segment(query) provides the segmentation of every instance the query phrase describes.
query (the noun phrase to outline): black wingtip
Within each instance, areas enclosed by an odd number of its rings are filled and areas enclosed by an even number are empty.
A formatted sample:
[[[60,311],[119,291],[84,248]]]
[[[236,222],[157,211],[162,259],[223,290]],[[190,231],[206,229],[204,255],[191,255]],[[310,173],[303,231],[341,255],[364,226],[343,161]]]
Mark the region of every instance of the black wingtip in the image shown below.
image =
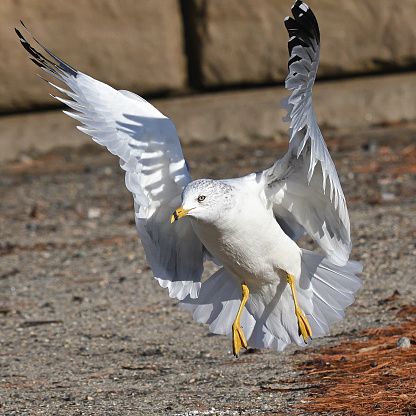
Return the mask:
[[[36,59],[30,56],[29,58],[34,64],[43,69],[45,68],[45,65],[44,65]]]
[[[78,71],[60,59],[45,47],[32,35],[24,24],[22,20],[19,21],[30,37],[46,52],[47,56],[45,56],[34,48],[29,44],[19,30],[15,27],[15,31],[18,36],[23,47],[28,51],[31,56],[30,59],[37,65],[42,68],[46,69],[56,75],[60,76],[59,73],[65,73],[74,77],[78,76]],[[47,57],[49,54],[49,58]]]
[[[302,5],[306,7],[306,8],[310,8],[309,7],[307,4],[300,0],[296,0],[295,4],[291,7],[291,9],[298,8]]]
[[[296,55],[292,53],[294,48],[298,46],[305,48],[311,47],[315,52],[316,44],[319,48],[320,42],[320,34],[317,20],[314,14],[307,4],[299,0],[297,0],[295,4],[291,7],[293,17],[287,17],[284,21],[285,26],[289,34],[290,38],[288,42],[288,47],[290,59],[288,63],[289,68],[295,62],[302,59]]]
[[[304,47],[308,46],[313,47],[313,40],[319,45],[320,43],[320,33],[317,20],[314,14],[307,4],[299,0],[292,6],[292,11],[293,17],[287,17],[284,22],[287,30],[291,38],[288,44],[290,56],[294,46],[300,45]]]
[[[25,39],[21,33],[16,27],[15,30],[15,31],[19,38],[22,44],[23,43],[27,43]]]

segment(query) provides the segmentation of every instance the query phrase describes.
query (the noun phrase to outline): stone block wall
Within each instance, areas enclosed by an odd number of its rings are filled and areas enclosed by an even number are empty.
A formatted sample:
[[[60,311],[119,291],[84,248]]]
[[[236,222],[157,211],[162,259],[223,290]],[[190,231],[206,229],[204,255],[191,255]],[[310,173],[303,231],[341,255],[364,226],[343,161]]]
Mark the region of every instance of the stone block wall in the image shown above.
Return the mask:
[[[293,0],[212,0],[191,0],[191,34],[195,38],[193,52],[194,64],[199,70],[199,80],[201,86],[218,88],[224,85],[241,84],[254,84],[282,82],[287,74],[287,44],[288,36],[282,21],[290,12]],[[316,16],[320,27],[322,44],[319,77],[335,77],[416,68],[416,2],[412,0],[344,0],[340,1],[328,0],[310,0],[309,4]]]
[[[1,0],[0,5],[0,33],[2,58],[0,62],[0,114],[58,105],[45,92],[45,86],[35,78],[36,68],[28,62],[13,30],[21,19],[37,38],[60,57],[76,68],[119,89],[128,89],[143,95],[162,96],[167,92],[179,94],[249,86],[282,84],[287,74],[287,34],[283,24],[283,18],[289,14],[293,0],[89,0]],[[317,16],[321,30],[322,46],[319,76],[335,78],[350,75],[410,70],[416,67],[416,1],[412,0],[310,0],[309,4]]]
[[[183,31],[180,3],[175,0],[87,0],[0,0],[0,45],[2,58],[0,62],[0,112],[11,112],[55,105],[59,104],[45,93],[45,85],[35,77],[36,72],[41,73],[27,59],[28,54],[22,48],[14,31],[15,26],[25,34],[18,20],[21,20],[36,38],[55,54],[77,69],[118,89],[127,89],[144,94],[162,94],[166,91],[180,91],[187,87],[187,73]]]

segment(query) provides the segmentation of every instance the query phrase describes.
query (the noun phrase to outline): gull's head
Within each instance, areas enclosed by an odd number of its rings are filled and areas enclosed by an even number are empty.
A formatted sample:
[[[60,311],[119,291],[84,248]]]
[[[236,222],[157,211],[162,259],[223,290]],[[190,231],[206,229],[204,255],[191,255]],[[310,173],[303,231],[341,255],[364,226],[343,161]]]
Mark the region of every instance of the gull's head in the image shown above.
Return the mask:
[[[186,215],[198,220],[208,222],[213,222],[223,214],[231,204],[231,192],[233,188],[229,185],[223,182],[210,179],[200,179],[192,182],[185,187],[182,197],[182,206],[175,211],[171,218],[171,223]]]

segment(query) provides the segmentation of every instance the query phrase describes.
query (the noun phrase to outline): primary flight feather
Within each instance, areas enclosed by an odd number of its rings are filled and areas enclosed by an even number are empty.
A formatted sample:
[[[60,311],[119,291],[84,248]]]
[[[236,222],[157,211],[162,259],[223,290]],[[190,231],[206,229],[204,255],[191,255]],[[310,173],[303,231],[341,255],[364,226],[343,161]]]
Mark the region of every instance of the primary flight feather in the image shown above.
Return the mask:
[[[286,88],[293,91],[283,105],[288,112],[290,142],[287,154],[268,169],[239,178],[216,181],[209,179],[191,181],[174,124],[144,99],[128,91],[119,91],[76,70],[54,55],[34,38],[42,53],[33,48],[16,28],[21,43],[30,54],[30,59],[47,73],[65,84],[69,89],[47,82],[69,98],[55,97],[74,111],[65,113],[82,123],[80,129],[120,158],[120,165],[125,171],[125,184],[133,195],[137,230],[142,241],[148,263],[161,286],[168,288],[170,296],[178,298],[182,307],[193,312],[195,321],[207,323],[212,332],[226,335],[233,340],[233,353],[237,356],[241,347],[266,347],[281,350],[292,341],[303,346],[313,337],[323,336],[328,332],[330,324],[344,317],[344,309],[354,301],[354,293],[362,284],[356,275],[363,269],[359,263],[348,260],[351,247],[349,218],[344,195],[334,166],[316,121],[312,106],[312,90],[319,62],[320,36],[317,21],[310,8],[300,0],[292,8],[293,17],[284,19],[289,35],[289,74],[286,80]],[[294,241],[307,232],[322,249],[324,255],[302,249]],[[201,285],[204,260],[212,260],[222,267]]]

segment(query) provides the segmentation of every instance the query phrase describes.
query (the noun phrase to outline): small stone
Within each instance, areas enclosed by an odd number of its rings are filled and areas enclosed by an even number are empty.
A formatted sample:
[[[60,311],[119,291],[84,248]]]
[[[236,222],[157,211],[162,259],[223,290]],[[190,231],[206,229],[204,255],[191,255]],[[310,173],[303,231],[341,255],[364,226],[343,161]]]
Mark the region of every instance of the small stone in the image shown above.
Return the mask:
[[[31,163],[33,160],[33,158],[27,154],[23,153],[19,155],[18,160],[19,162],[24,163]]]
[[[392,193],[388,192],[383,192],[381,195],[382,202],[383,201],[392,201],[396,199],[396,195]]]
[[[409,348],[411,345],[410,340],[406,337],[402,336],[396,343],[396,346],[399,348]]]
[[[74,257],[85,257],[87,255],[87,251],[83,249],[79,249],[74,255]]]
[[[101,215],[101,209],[99,208],[92,207],[88,209],[87,216],[90,219],[95,219],[100,217]]]
[[[113,175],[113,168],[108,166],[104,168],[103,171],[104,175],[109,176]]]

